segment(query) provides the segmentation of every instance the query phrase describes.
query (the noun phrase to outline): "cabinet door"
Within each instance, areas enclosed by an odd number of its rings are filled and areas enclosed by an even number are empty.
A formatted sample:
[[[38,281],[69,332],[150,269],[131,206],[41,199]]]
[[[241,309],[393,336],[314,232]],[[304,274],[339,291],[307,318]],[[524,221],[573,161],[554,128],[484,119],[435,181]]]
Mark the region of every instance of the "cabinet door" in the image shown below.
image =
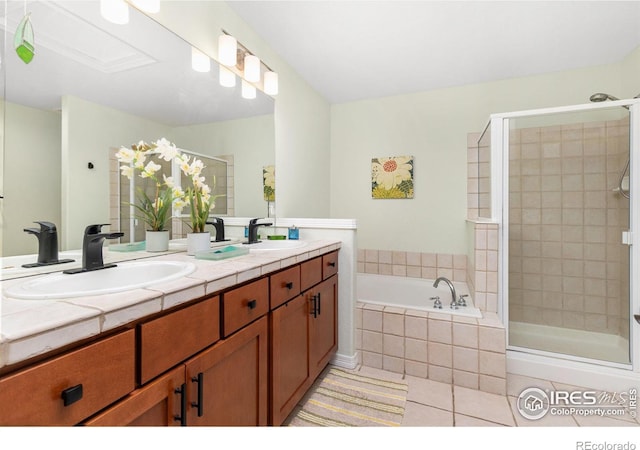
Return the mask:
[[[161,426],[184,425],[186,421],[186,404],[185,368],[181,364],[179,367],[167,373],[145,386],[133,392],[123,400],[85,422],[86,426]]]
[[[188,410],[187,425],[220,426],[254,426],[267,424],[268,374],[268,320],[266,316],[233,334],[230,338],[220,341],[210,348],[197,355],[186,363]]]
[[[292,410],[306,391],[306,383],[309,377],[308,349],[307,342],[308,338],[309,310],[305,296],[300,296],[273,311],[271,317],[271,356],[272,360],[271,369],[271,399],[270,425],[280,425]]]
[[[314,288],[308,297],[309,304],[311,309],[309,335],[310,376],[314,380],[329,362],[337,348],[337,294],[338,292],[337,275],[334,275]],[[313,310],[315,307],[315,314]]]

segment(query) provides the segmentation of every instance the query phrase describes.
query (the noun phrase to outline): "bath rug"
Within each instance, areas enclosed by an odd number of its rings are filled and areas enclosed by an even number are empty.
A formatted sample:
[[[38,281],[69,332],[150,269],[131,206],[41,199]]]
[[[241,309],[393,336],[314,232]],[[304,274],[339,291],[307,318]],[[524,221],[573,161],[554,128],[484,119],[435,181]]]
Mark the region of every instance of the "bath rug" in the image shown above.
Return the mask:
[[[319,426],[332,427],[353,426],[357,427],[376,426],[400,426],[404,415],[408,385],[403,381],[391,380],[379,378],[357,372],[332,367],[311,389],[311,395],[307,395],[306,399],[290,421],[288,426]]]

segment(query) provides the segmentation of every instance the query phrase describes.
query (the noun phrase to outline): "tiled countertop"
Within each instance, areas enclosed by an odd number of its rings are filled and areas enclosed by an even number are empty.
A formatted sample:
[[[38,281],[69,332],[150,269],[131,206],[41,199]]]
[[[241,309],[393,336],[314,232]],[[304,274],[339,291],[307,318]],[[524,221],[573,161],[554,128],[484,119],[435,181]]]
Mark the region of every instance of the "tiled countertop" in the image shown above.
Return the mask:
[[[86,338],[97,335],[146,316],[273,272],[340,248],[340,241],[334,240],[307,241],[307,246],[294,249],[251,252],[247,255],[220,261],[199,260],[183,252],[166,254],[148,259],[190,261],[196,265],[196,271],[185,277],[169,282],[156,284],[151,287],[110,294],[54,300],[21,300],[1,297],[0,367],[17,363]],[[3,287],[23,282],[24,278],[2,281]],[[148,253],[140,252],[147,258]]]

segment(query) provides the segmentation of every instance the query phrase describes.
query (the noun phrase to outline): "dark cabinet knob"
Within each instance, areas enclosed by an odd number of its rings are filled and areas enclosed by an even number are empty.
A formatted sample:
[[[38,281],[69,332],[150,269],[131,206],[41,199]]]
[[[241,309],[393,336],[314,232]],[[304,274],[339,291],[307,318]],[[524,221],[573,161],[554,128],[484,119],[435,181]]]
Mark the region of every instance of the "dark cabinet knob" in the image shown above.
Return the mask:
[[[81,384],[68,388],[62,391],[61,396],[65,407],[70,405],[82,399],[83,395],[83,388],[82,384]]]
[[[254,309],[257,305],[257,301],[254,299],[250,300],[249,300],[247,304],[249,308],[250,309]]]
[[[334,262],[328,262],[328,266],[333,267],[337,266],[336,265],[336,263]]]
[[[293,287],[293,282],[287,282],[285,285],[285,287],[289,290],[291,290]]]

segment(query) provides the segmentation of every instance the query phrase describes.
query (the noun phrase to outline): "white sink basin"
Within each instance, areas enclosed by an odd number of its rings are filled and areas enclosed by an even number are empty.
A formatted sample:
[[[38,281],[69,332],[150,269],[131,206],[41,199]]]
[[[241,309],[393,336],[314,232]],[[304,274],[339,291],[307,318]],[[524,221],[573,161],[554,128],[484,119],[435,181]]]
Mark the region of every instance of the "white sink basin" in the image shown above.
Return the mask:
[[[265,240],[258,243],[252,244],[248,244],[250,251],[267,251],[280,250],[295,249],[305,247],[308,243],[304,241],[294,240]]]
[[[30,278],[21,283],[6,288],[3,293],[5,297],[32,300],[70,298],[119,292],[132,289],[148,287],[156,284],[170,281],[190,274],[197,268],[193,263],[177,261],[138,261],[134,262],[121,263],[116,267],[94,271],[75,274],[69,274],[59,273]]]

